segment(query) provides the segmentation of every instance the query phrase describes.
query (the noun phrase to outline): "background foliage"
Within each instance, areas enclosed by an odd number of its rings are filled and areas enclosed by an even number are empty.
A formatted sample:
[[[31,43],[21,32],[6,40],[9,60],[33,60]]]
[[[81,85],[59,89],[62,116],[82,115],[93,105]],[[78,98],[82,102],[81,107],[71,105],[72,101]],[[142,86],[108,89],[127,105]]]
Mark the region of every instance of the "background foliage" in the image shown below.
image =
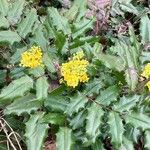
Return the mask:
[[[66,0],[43,1],[21,0],[0,0],[0,67],[0,102],[1,114],[0,121],[1,127],[0,140],[0,149],[8,149],[8,147],[15,149],[20,149],[37,150],[44,149],[44,142],[49,140],[53,143],[56,143],[57,150],[101,150],[110,149],[119,150],[150,149],[150,99],[148,90],[145,86],[146,81],[139,80],[144,65],[149,62],[150,58],[149,46],[150,38],[150,30],[149,7],[148,2],[143,1],[119,0],[95,0],[86,1],[76,0],[72,1]],[[60,67],[62,63],[67,61],[72,54],[83,49],[90,66],[88,72],[90,76],[90,81],[86,84],[80,85],[74,89],[70,88],[65,85],[59,83],[60,75]],[[34,45],[40,46],[43,52],[43,59],[44,67],[39,67],[35,69],[22,68],[19,65],[21,54]]]

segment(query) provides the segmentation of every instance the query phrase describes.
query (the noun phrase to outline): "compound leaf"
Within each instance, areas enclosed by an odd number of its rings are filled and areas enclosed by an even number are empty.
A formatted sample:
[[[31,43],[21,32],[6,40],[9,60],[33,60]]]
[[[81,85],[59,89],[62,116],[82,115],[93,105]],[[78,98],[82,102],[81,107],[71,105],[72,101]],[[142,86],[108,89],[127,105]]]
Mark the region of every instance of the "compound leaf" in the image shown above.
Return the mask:
[[[83,108],[88,101],[87,97],[83,94],[78,92],[78,94],[73,97],[71,97],[71,100],[67,107],[65,112],[69,115],[71,115],[75,112],[78,112],[79,110],[79,109]]]
[[[42,123],[40,121],[42,118],[44,114],[42,113],[38,113],[40,114],[31,115],[31,116],[27,123],[26,124],[26,131],[25,135],[26,139],[27,147],[28,150],[41,150],[43,145],[44,139],[47,134],[48,124]]]
[[[60,131],[55,135],[57,135],[56,142],[56,144],[57,150],[73,150],[74,144],[72,133],[72,130],[66,127],[62,127],[58,130]]]
[[[118,113],[114,112],[110,112],[109,116],[109,120],[108,123],[110,127],[111,140],[112,142],[116,147],[117,148],[119,148],[121,146],[122,142],[122,138],[124,130],[122,120],[119,115]]]
[[[17,30],[19,34],[22,38],[25,38],[32,30],[32,28],[34,24],[37,19],[37,16],[36,9],[32,8],[27,14],[26,12],[26,17],[24,18],[23,19],[19,25],[18,24],[18,29]]]
[[[18,116],[25,112],[29,114],[32,112],[30,111],[34,111],[40,108],[42,104],[41,101],[40,101],[36,99],[31,95],[27,96],[25,96],[15,100],[14,102],[7,106],[5,110],[4,111],[5,114],[9,114],[14,113],[18,115]]]
[[[32,88],[33,86],[33,80],[28,76],[24,76],[19,79],[17,79],[13,81],[8,86],[3,89],[0,95],[0,99],[12,99],[16,97],[23,96],[25,92],[26,92]]]
[[[99,134],[99,127],[101,123],[101,117],[103,116],[104,112],[100,106],[94,103],[91,105],[92,106],[88,108],[88,114],[86,120],[87,118],[86,125],[86,132],[88,139],[92,141],[94,143],[96,139],[96,138]]]

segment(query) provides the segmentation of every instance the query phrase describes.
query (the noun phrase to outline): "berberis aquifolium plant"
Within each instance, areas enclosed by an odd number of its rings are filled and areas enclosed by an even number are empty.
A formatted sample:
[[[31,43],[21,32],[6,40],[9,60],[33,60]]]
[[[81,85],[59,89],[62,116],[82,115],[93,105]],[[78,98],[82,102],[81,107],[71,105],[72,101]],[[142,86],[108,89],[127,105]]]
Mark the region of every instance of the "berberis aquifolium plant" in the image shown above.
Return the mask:
[[[150,98],[149,94],[150,88],[150,32],[149,5],[147,1],[136,0],[62,0],[42,1],[38,0],[0,0],[0,87],[0,150],[47,150],[47,144],[58,150],[150,150]]]

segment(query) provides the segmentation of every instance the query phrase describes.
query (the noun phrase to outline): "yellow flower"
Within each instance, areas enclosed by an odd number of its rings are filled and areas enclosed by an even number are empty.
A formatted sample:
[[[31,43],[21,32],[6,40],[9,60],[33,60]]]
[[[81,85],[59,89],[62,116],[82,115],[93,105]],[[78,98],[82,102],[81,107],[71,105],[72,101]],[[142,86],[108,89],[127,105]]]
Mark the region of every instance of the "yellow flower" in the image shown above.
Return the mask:
[[[144,68],[144,69],[141,75],[146,78],[148,79],[150,76],[150,63],[148,63]],[[149,80],[146,84],[147,88],[148,86],[149,92],[150,90],[150,82]]]
[[[83,51],[80,51],[76,53],[73,55],[73,60],[79,60],[83,58],[84,56],[84,55]]]
[[[88,81],[89,79],[88,75],[87,74],[87,67],[89,64],[89,62],[87,60],[83,59],[84,55],[83,51],[79,51],[81,52],[77,52],[69,62],[65,63],[62,64],[61,69],[61,74],[63,78],[63,79],[66,83],[67,85],[72,87],[74,88],[81,82],[83,83]]]
[[[150,63],[148,63],[144,68],[144,69],[141,75],[144,77],[149,78],[150,76]]]
[[[35,68],[42,65],[42,52],[41,48],[37,46],[34,46],[32,47],[28,50],[26,51],[21,55],[21,59],[20,66],[32,68]]]
[[[150,90],[150,82],[149,80],[146,84],[147,88],[148,86],[149,92]]]

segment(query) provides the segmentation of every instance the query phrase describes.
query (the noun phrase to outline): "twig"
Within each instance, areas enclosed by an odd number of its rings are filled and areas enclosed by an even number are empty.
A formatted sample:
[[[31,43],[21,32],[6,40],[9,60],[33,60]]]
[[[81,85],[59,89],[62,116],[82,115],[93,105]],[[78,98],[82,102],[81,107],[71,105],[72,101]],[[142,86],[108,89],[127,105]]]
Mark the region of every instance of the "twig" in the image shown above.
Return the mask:
[[[15,133],[14,131],[11,127],[7,122],[7,121],[2,118],[1,118],[6,124],[10,129],[11,131],[12,132],[8,135],[11,136],[13,134],[18,145],[20,149],[21,150],[22,150],[21,146],[16,135],[16,131]]]
[[[17,150],[14,145],[10,138],[9,137],[8,133],[7,132],[7,128],[6,130],[5,126],[1,121],[0,119],[0,123],[3,130],[7,138],[7,139],[14,150]],[[8,143],[7,145],[9,145]]]

